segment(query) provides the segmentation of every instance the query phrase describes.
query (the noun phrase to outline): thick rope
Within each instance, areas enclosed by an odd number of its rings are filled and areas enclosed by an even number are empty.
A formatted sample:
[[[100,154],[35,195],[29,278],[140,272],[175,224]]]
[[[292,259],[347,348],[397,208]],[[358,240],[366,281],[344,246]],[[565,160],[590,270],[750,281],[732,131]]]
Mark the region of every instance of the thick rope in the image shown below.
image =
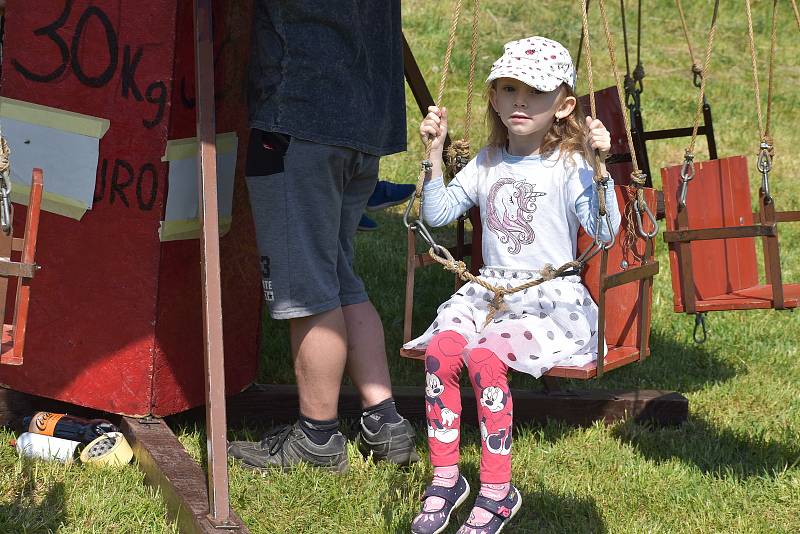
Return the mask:
[[[451,179],[466,166],[471,157],[470,135],[471,131],[475,70],[477,59],[478,37],[478,29],[480,0],[474,0],[473,8],[472,33],[470,56],[470,65],[465,116],[464,131],[462,139],[457,140],[451,143],[446,155],[446,164],[445,175],[448,182]]]
[[[587,73],[587,80],[590,103],[590,111],[592,118],[597,118],[595,95],[594,94],[594,84],[590,42],[588,26],[588,7],[587,0],[582,0],[582,25],[583,43],[585,48]],[[593,166],[594,174],[593,179],[596,184],[603,183],[604,179],[600,171],[602,163],[598,151],[594,149]],[[604,195],[598,194],[598,202],[600,217],[606,216],[606,200]]]
[[[440,106],[443,99],[449,68],[449,66],[455,42],[457,28],[462,8],[462,0],[457,0],[454,10],[449,33],[448,43],[443,63],[443,67],[435,105]]]
[[[700,67],[696,60],[690,39],[688,29],[684,12],[682,8],[681,0],[675,0],[677,8],[679,12],[683,31],[689,52],[690,57],[692,65],[693,72],[700,73]]]
[[[457,28],[462,8],[462,0],[457,0],[452,17],[447,47],[443,63],[443,66],[435,105],[440,106],[443,99],[448,75],[450,61],[454,47]],[[431,167],[430,166],[431,140],[425,141],[425,154],[423,163],[416,183],[415,196],[417,199],[421,199],[424,182],[430,178]],[[418,210],[418,217],[421,217],[421,201]]]
[[[687,156],[691,155],[693,158],[695,144],[697,138],[704,100],[706,82],[708,70],[710,63],[713,46],[714,37],[716,32],[718,15],[719,0],[715,0],[711,26],[708,35],[704,62],[700,74],[701,82],[693,124],[691,138],[686,151]]]
[[[791,0],[791,2],[793,9],[794,15],[799,30],[800,28],[800,10],[798,10],[798,6],[797,5],[796,0]]]
[[[475,70],[477,60],[478,38],[479,9],[480,5],[480,0],[474,0],[473,8],[472,31],[472,36],[470,54],[470,66],[467,90],[467,100],[465,116],[465,122],[463,138],[467,142],[469,142],[471,130],[473,93],[474,88]]]
[[[489,304],[489,312],[483,326],[485,328],[493,319],[498,312],[507,309],[503,300],[506,295],[511,294],[531,288],[558,277],[571,270],[580,269],[583,265],[576,260],[566,263],[559,268],[555,268],[549,264],[540,272],[541,277],[512,288],[505,288],[493,285],[470,273],[464,262],[456,260],[447,252],[447,258],[443,258],[435,254],[432,247],[429,254],[446,269],[458,275],[462,280],[474,282],[493,293],[494,297]]]
[[[628,144],[630,151],[633,170],[630,176],[633,185],[629,187],[629,193],[632,193],[631,189],[635,189],[635,194],[639,207],[646,206],[646,201],[642,187],[645,185],[646,178],[639,168],[628,114],[623,112],[623,117]],[[615,51],[604,0],[599,0],[599,6],[609,53],[611,65],[621,109],[625,109],[625,94],[622,84],[622,78],[618,68]],[[623,247],[630,250],[638,260],[642,259],[635,253],[635,244],[637,237],[633,211],[633,203],[628,202],[625,217],[626,226],[627,230]]]
[[[746,11],[748,24],[748,32],[754,83],[754,90],[756,101],[756,108],[758,123],[759,134],[761,141],[769,146],[769,153],[771,158],[774,154],[773,143],[770,133],[772,104],[773,88],[774,58],[777,38],[777,0],[773,0],[773,5],[771,35],[769,63],[768,68],[768,86],[766,120],[762,116],[760,91],[759,86],[755,41],[753,27],[752,13],[750,0],[745,0]]]
[[[748,23],[748,28],[749,42],[751,57],[754,86],[754,90],[756,102],[756,107],[759,135],[761,135],[763,131],[763,120],[761,108],[761,103],[760,90],[758,76],[758,71],[754,37],[752,16],[750,0],[745,0],[746,12]]]
[[[771,130],[771,116],[773,96],[773,85],[774,61],[777,37],[777,0],[773,0],[772,24],[771,35],[769,63],[768,70],[768,83],[767,106],[765,127],[762,139],[772,147]]]
[[[600,11],[605,33],[610,60],[621,108],[625,110],[625,94],[617,63],[615,49],[609,26],[609,22],[605,8],[605,0],[599,0]],[[638,166],[637,158],[634,144],[631,132],[630,122],[628,114],[622,113],[628,142],[631,153],[632,164],[635,175],[640,176],[641,172]]]

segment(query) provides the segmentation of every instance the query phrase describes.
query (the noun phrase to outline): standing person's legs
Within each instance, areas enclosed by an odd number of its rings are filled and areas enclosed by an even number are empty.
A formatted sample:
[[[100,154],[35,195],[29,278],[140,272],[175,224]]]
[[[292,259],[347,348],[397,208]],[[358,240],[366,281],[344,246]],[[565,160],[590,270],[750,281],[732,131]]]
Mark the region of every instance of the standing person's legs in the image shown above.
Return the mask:
[[[344,316],[340,307],[311,316],[290,319],[290,336],[291,348],[294,359],[294,369],[298,392],[300,413],[309,418],[317,420],[329,420],[336,419],[338,415],[338,401],[341,382],[347,359],[347,337]]]
[[[339,252],[338,275],[340,287],[339,298],[346,327],[347,343],[347,360],[346,371],[359,393],[363,409],[357,441],[360,449],[364,454],[372,454],[376,460],[384,460],[403,465],[418,461],[419,457],[416,451],[413,427],[397,412],[392,394],[382,323],[378,314],[368,297],[362,281],[354,272],[354,241],[359,220],[377,181],[379,158],[361,153],[355,159],[352,176],[343,191],[339,233],[340,248]]]
[[[337,407],[341,381],[347,359],[347,332],[340,299],[339,268],[341,247],[339,239],[343,193],[352,174],[356,151],[253,130],[248,154],[248,185],[262,267],[262,280],[265,299],[273,319],[289,319],[291,343],[300,407],[300,419],[290,431],[277,430],[258,444],[234,443],[229,448],[231,454],[256,467],[273,466],[290,467],[300,461],[342,470],[346,469],[345,438],[338,431]]]
[[[361,315],[342,308],[367,309],[368,299],[363,284],[352,270],[352,239],[358,222],[349,213],[362,213],[377,178],[377,157],[369,174],[362,172],[364,155],[354,150],[304,141],[282,135],[254,130],[248,152],[248,186],[261,259],[263,290],[272,318],[289,320],[291,343],[300,407],[300,419],[289,434],[280,428],[259,443],[235,442],[228,448],[231,455],[257,467],[274,466],[290,467],[300,460],[344,471],[347,464],[344,438],[338,431],[337,407],[341,381],[353,340],[348,340],[348,316],[355,316],[356,322],[365,322]],[[365,448],[379,447],[383,458],[402,463],[418,460],[413,444],[413,431],[407,421],[397,415],[388,385],[388,369],[384,375],[378,364],[378,375],[372,369],[361,382],[372,384],[362,396],[365,401],[383,397],[372,415],[394,417],[403,431],[400,438],[367,443]],[[371,357],[386,366],[382,340],[380,351]],[[364,328],[374,329],[376,316]],[[377,319],[377,327],[382,338],[382,327]]]
[[[360,394],[363,407],[373,406],[391,397],[392,393],[385,348],[383,327],[377,312],[367,296],[363,282],[356,274],[353,267],[354,257],[354,242],[358,223],[378,180],[379,158],[360,153],[353,168],[353,175],[343,191],[340,218],[338,272],[340,287],[339,297],[346,326],[347,344],[347,372]]]

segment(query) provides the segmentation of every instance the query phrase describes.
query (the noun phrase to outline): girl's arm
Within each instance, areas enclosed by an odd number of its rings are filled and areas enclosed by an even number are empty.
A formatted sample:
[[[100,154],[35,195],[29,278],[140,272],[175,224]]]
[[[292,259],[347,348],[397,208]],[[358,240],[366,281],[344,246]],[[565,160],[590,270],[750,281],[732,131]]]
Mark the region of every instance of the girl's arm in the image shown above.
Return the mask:
[[[596,218],[598,211],[598,196],[593,183],[585,188],[575,201],[574,205],[576,214],[580,223],[590,236],[596,236],[599,228],[600,238],[607,243],[611,238],[608,227],[603,217],[598,222]],[[607,188],[605,192],[606,210],[609,215],[613,233],[617,234],[621,220],[620,213],[614,188],[614,180],[607,174],[608,178]],[[593,180],[593,171],[589,169],[579,169],[580,174],[587,173],[589,180]],[[585,183],[585,177],[581,182]]]
[[[448,186],[444,185],[443,179],[441,175],[436,178],[426,182],[423,190],[422,215],[425,222],[434,227],[443,226],[452,222],[474,205],[473,201],[468,195],[461,184],[458,176],[452,180]],[[465,168],[462,173],[468,169]]]
[[[432,165],[431,179],[425,181],[423,191],[422,216],[425,221],[432,226],[443,226],[453,221],[473,205],[461,184],[458,176],[445,188],[443,181],[443,160],[442,156],[444,144],[447,134],[447,109],[431,105],[428,109],[428,114],[422,121],[419,131],[423,143],[430,143],[430,149],[429,160]]]
[[[596,236],[598,231],[602,240],[607,242],[611,240],[612,232],[615,236],[619,228],[621,218],[616,199],[613,180],[607,172],[604,161],[611,147],[610,134],[599,119],[586,116],[586,125],[588,132],[588,141],[591,148],[599,152],[601,162],[600,167],[600,173],[608,178],[607,185],[605,192],[606,208],[611,224],[610,231],[604,217],[597,221],[598,205],[599,201],[598,196],[603,190],[596,191],[593,180],[594,174],[593,170],[588,166],[578,169],[578,189],[580,193],[575,201],[575,211],[580,223],[589,235]]]

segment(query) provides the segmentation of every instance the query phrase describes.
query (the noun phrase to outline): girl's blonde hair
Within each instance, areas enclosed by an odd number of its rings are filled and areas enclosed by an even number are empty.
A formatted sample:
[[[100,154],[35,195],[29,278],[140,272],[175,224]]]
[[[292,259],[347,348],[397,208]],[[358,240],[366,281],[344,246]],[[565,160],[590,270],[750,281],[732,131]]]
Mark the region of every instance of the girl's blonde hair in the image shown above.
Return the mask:
[[[540,151],[543,156],[547,156],[553,153],[556,149],[560,149],[560,156],[567,156],[568,161],[573,154],[581,155],[586,161],[590,161],[592,151],[588,147],[585,124],[585,114],[581,108],[580,103],[576,102],[576,106],[568,116],[554,121],[543,139]],[[489,129],[488,146],[505,149],[508,139],[508,130],[492,106],[487,93],[487,102],[486,121]],[[577,100],[577,95],[568,85],[562,84],[560,88],[559,104],[566,98],[571,96]],[[487,92],[495,87],[494,80]]]

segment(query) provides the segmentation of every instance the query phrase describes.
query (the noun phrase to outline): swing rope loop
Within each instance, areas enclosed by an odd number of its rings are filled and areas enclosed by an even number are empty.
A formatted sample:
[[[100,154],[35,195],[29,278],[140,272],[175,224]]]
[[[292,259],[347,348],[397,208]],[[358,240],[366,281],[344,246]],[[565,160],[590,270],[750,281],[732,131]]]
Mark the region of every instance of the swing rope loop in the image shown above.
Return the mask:
[[[439,256],[432,246],[429,252],[430,256],[447,270],[453,272],[465,282],[474,282],[495,295],[489,304],[489,313],[483,325],[484,329],[493,319],[497,313],[506,309],[506,305],[503,299],[507,295],[531,288],[558,277],[568,276],[579,273],[583,266],[582,262],[575,260],[566,263],[557,269],[548,263],[540,272],[541,277],[516,287],[506,288],[495,286],[472,274],[463,261],[455,260],[447,249],[440,248],[443,254]]]

